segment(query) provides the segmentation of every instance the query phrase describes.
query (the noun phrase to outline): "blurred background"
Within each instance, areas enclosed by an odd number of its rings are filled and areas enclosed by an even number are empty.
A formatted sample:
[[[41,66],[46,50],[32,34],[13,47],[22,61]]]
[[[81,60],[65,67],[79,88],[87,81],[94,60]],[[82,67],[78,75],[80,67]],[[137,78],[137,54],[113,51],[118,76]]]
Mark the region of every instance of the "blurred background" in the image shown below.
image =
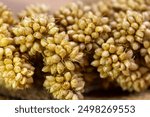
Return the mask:
[[[43,5],[43,3],[50,7],[52,11],[56,10],[61,6],[67,4],[68,2],[77,1],[75,0],[0,0],[0,2],[1,2],[7,5],[9,9],[10,8],[12,11],[17,12],[18,12],[25,8],[27,5],[32,4],[42,3]],[[90,0],[86,0],[88,1]]]

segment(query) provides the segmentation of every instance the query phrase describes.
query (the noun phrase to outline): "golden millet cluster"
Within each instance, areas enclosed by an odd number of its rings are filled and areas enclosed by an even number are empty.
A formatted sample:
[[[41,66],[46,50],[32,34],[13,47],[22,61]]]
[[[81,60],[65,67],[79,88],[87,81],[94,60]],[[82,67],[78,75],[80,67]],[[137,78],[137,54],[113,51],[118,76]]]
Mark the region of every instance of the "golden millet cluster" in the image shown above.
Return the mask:
[[[109,90],[109,88],[119,87],[130,92],[140,92],[147,89],[150,85],[150,4],[149,0],[97,0],[99,1],[89,4],[78,2],[69,4],[60,8],[57,12],[51,13],[48,6],[41,4],[31,5],[27,7],[19,13],[15,19],[12,13],[4,4],[0,3],[0,85],[13,90],[30,88],[36,80],[44,79],[39,83],[42,83],[43,87],[51,94],[54,99],[84,99],[83,93],[96,89],[105,89]],[[38,69],[38,74],[42,74],[42,78],[38,78],[37,71]],[[39,68],[36,61],[40,59],[39,64]]]

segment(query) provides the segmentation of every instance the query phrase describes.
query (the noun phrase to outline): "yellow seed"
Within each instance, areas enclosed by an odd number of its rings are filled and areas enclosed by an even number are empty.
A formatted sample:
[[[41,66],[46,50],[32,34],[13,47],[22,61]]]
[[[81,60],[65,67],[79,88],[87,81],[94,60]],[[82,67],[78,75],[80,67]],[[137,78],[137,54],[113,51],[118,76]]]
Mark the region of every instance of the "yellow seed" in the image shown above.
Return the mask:
[[[12,64],[12,60],[10,59],[6,59],[8,58],[4,59],[4,63],[5,65],[10,64]]]
[[[73,71],[75,70],[75,65],[70,61],[65,61],[65,65],[68,70]]]
[[[33,33],[33,32],[32,28],[28,27],[25,27],[24,31],[25,35],[28,35]]]
[[[42,38],[42,34],[39,32],[35,32],[33,35],[35,38],[40,39]]]
[[[71,16],[67,16],[66,18],[69,24],[73,24],[74,22],[74,18]]]
[[[132,16],[128,16],[130,17],[127,17],[129,22],[132,24],[132,23],[136,21],[135,20]]]
[[[83,29],[81,30],[85,29],[86,25],[87,25],[85,21],[84,20],[80,20],[78,26],[79,24],[80,29]]]
[[[113,63],[114,61],[114,63],[118,61],[118,56],[117,55],[113,55],[111,56]]]
[[[50,82],[55,81],[55,77],[53,76],[46,76],[46,80]]]
[[[13,39],[9,38],[4,38],[0,39],[0,47],[3,47],[7,46],[7,45],[12,43],[13,41]]]
[[[67,53],[65,49],[63,49],[63,47],[59,45],[58,44],[55,48],[55,52],[62,58],[64,58],[65,57]]]
[[[50,93],[52,93],[60,89],[61,88],[61,84],[55,83],[55,84],[51,86],[50,91]]]
[[[111,53],[115,53],[116,51],[116,47],[114,45],[110,45],[109,52]]]
[[[123,21],[122,25],[123,29],[128,29],[130,27],[130,23],[127,21]]]
[[[43,38],[43,40],[42,38],[40,42],[43,47],[46,47],[47,46],[47,42],[45,38]]]
[[[121,65],[119,61],[117,61],[117,62],[112,64],[112,67],[116,69],[118,69],[120,66]]]
[[[14,66],[14,70],[16,73],[20,73],[21,72],[21,68],[18,66]]]
[[[123,53],[124,51],[124,47],[123,46],[119,46],[118,48],[117,46],[117,55],[119,55]]]
[[[70,89],[70,83],[68,82],[64,82],[62,86],[62,88],[66,90],[69,89]]]
[[[52,35],[56,34],[59,30],[59,28],[55,27],[54,27],[51,29],[50,30],[48,33],[51,35]]]
[[[22,62],[17,62],[13,65],[17,66],[21,66],[22,64]]]
[[[103,69],[104,72],[107,72],[111,70],[113,68],[110,66],[104,66]]]
[[[108,77],[108,73],[104,72],[102,72],[101,74],[100,72],[100,77],[103,78],[107,78]]]
[[[130,43],[133,43],[134,41],[134,37],[131,35],[127,35],[126,38]]]
[[[8,78],[15,78],[15,72],[12,70],[8,72],[7,75]]]
[[[119,43],[126,43],[127,41],[126,42],[126,37],[125,36],[121,36],[119,39]]]
[[[121,35],[120,32],[114,32],[113,36],[114,34],[114,38],[118,39],[116,38],[120,38]]]
[[[13,65],[11,64],[6,64],[6,66],[5,66],[7,70],[12,70],[13,69]]]
[[[106,59],[107,63],[106,61],[106,65],[111,65],[112,63],[112,59],[110,57]]]
[[[91,36],[87,36],[89,35],[85,36],[85,40],[84,38],[85,43],[90,43],[92,39]]]
[[[122,62],[119,69],[121,71],[125,70],[125,66]]]
[[[131,27],[130,26],[128,30],[127,30],[130,35],[134,34],[135,33],[135,29]]]
[[[77,79],[73,79],[72,81],[71,79],[71,87],[73,88],[77,88],[79,83]]]
[[[37,23],[33,23],[33,29],[35,32],[40,30],[40,25]]]
[[[135,63],[131,62],[129,67],[131,71],[132,70],[137,70],[139,66]]]
[[[40,16],[39,21],[42,26],[46,26],[47,22],[47,19],[43,17],[41,17]]]
[[[97,67],[99,66],[99,60],[94,60],[91,64],[92,66]]]
[[[14,57],[13,60],[14,63],[20,62],[21,60],[22,59],[18,57]]]
[[[52,64],[50,68],[50,73],[52,74],[56,74],[57,72],[57,64]]]
[[[28,42],[33,42],[34,40],[34,39],[33,35],[29,34],[30,35],[27,35],[25,39],[27,43]]]
[[[105,65],[106,63],[106,58],[102,57],[100,60],[100,65]]]
[[[72,76],[71,77],[71,73],[69,72],[65,73],[64,76],[66,81],[70,81]]]
[[[122,53],[121,55],[120,53],[119,59],[122,61],[126,59],[127,59],[127,54],[126,53]]]
[[[98,38],[97,43],[97,44],[102,45],[104,42],[105,41],[101,38]]]
[[[113,38],[109,38],[107,41],[107,43],[113,45],[115,42]]]
[[[28,49],[29,48],[34,44],[30,42],[26,42],[28,43],[25,43],[25,45]]]
[[[54,44],[49,44],[45,47],[50,51],[55,51],[56,47],[55,49],[56,45]],[[45,44],[47,44],[46,42]]]
[[[104,50],[109,50],[110,45],[106,43],[104,43],[103,42],[102,47]]]
[[[135,18],[136,22],[140,24],[143,22],[142,16],[140,15],[136,15]]]
[[[70,56],[70,58],[74,59],[74,57],[76,57],[79,52],[79,46],[75,46],[77,47],[74,47],[72,51],[69,56]]]
[[[136,71],[137,78],[141,78],[142,75],[140,71]]]
[[[26,40],[24,36],[19,36],[21,37],[15,37],[15,43],[18,44],[24,44]]]
[[[130,76],[130,72],[128,70],[124,70],[123,72],[122,70],[123,75],[128,76]]]
[[[4,51],[6,56],[12,56],[12,50],[9,48],[5,48],[5,50]]]
[[[107,32],[111,32],[111,29],[108,25],[104,25],[103,28],[104,31]]]
[[[109,52],[107,51],[103,51],[102,53],[102,57],[106,57],[110,56]]]
[[[20,47],[20,51],[23,52],[27,51],[27,49],[26,45],[21,45]]]
[[[132,81],[135,81],[137,78],[136,74],[134,73],[132,73],[131,76]]]
[[[146,49],[150,47],[150,42],[147,40],[146,39],[143,43],[145,49],[146,47]]]
[[[51,59],[51,63],[54,63],[52,64],[60,62],[61,58],[56,54],[52,56]]]
[[[84,32],[84,33],[88,35],[89,33],[89,35],[92,34],[92,28],[89,28],[89,27],[85,29]]]
[[[38,32],[43,33],[47,31],[46,27],[42,26],[41,25],[40,31]]]
[[[132,23],[131,25],[134,29],[138,29],[139,26],[138,25],[136,22]]]
[[[50,68],[49,66],[44,66],[42,69],[43,72],[49,72]]]
[[[139,43],[135,42],[131,44],[133,45],[132,46],[133,50],[138,50],[140,47]]]
[[[64,81],[64,77],[60,76],[56,76],[56,80],[59,84],[60,83]]]
[[[23,77],[21,73],[17,73],[15,79],[17,81],[21,81]]]
[[[33,71],[29,70],[28,71],[26,75],[28,77],[33,77],[31,76],[35,73]]]
[[[91,38],[97,39],[99,37],[99,33],[97,32],[93,32],[91,36],[93,37]]]
[[[95,29],[96,32],[101,33],[102,33],[104,29],[102,28],[104,27],[99,26],[98,25]]]
[[[35,42],[33,45],[33,49],[36,51],[41,52],[41,48],[39,43]]]
[[[21,72],[23,75],[26,75],[28,71],[28,69],[27,68],[23,68]]]
[[[57,72],[60,74],[64,72],[65,67],[60,61],[57,65]]]
[[[72,99],[73,95],[73,92],[71,91],[69,91],[65,98],[66,99]]]
[[[144,33],[142,31],[138,30],[137,29],[136,35],[140,37],[144,37]]]

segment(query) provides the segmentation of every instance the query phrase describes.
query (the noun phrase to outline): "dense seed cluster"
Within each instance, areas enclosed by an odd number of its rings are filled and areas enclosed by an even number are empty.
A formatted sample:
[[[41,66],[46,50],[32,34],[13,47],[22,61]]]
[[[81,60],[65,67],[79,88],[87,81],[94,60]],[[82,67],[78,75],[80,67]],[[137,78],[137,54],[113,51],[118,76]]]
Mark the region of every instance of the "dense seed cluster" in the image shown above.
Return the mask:
[[[14,38],[15,42],[15,44],[20,46],[19,48],[22,53],[24,52],[28,52],[30,56],[33,56],[37,54],[37,53],[41,53],[42,52],[42,48],[40,44],[40,40],[45,37],[45,34],[47,34],[47,30],[48,18],[50,18],[46,15],[40,14],[42,15],[37,15],[30,17],[26,17],[14,27],[13,28],[12,30],[15,36]]]
[[[143,17],[140,13],[133,11],[127,11],[125,14],[124,12],[116,13],[115,16],[116,22],[113,23],[116,23],[116,26],[112,28],[114,28],[112,32],[113,32],[113,37],[115,38],[115,42],[117,43],[124,44],[128,46],[132,46],[130,47],[134,50],[139,50],[140,47],[143,42],[144,38],[144,33],[146,29],[145,25],[144,24]]]
[[[34,73],[34,67],[25,59],[27,58],[21,57],[21,55],[17,52],[15,53],[14,53],[12,57],[2,57],[4,58],[0,60],[0,77],[4,82],[5,87],[9,88],[10,89],[22,89],[27,88],[33,83],[33,79],[32,77]]]
[[[1,84],[10,89],[22,89],[27,88],[33,83],[33,79],[32,77],[34,73],[34,67],[27,61],[27,57],[25,55],[21,55],[18,51],[16,47],[14,45],[14,39],[10,37],[9,32],[6,27],[5,27],[0,34],[0,80]],[[8,33],[5,33],[6,31]],[[2,33],[3,31],[4,33]]]
[[[84,14],[85,13],[90,10],[90,7],[86,5],[81,2],[76,2],[78,3],[71,3],[65,6],[66,7],[61,7],[59,11],[58,9],[58,11],[54,13],[54,17],[56,18],[57,22],[57,23],[61,28],[61,30],[65,30],[67,27],[68,26],[74,24],[75,24],[75,22],[79,20]]]
[[[85,82],[84,83],[82,76],[83,78],[82,74],[78,73],[68,72],[66,72],[62,75],[52,75],[46,76],[46,79],[44,83],[44,88],[45,86],[47,90],[51,93],[52,93],[54,98],[57,99],[83,99],[83,98],[82,94]]]
[[[82,52],[77,44],[78,43],[72,42],[74,41],[69,41],[69,39],[68,35],[64,32],[58,33],[58,30],[54,30],[59,28],[55,27],[50,28],[49,34],[52,36],[48,36],[46,39],[42,39],[41,41],[41,45],[46,49],[43,52],[44,62],[44,66],[42,70],[44,72],[52,74],[51,76],[46,76],[49,78],[53,77],[53,79],[57,84],[57,82],[60,83],[59,86],[59,88],[53,91],[50,91],[50,93],[52,93],[54,97],[54,98],[61,99],[73,99],[80,98],[81,96],[78,97],[77,94],[83,92],[84,82],[82,76],[71,72],[75,72],[79,70],[77,69],[80,69],[80,62],[82,65],[82,61],[81,61],[84,55],[84,53]],[[45,85],[43,86],[47,89],[53,90],[54,87],[55,89],[55,84],[53,83],[54,84]],[[65,96],[61,96],[61,89],[62,91],[61,87],[63,87],[63,91],[66,91],[66,94],[62,94]],[[63,74],[69,74],[68,78],[65,79],[64,77],[65,75]],[[74,86],[73,82],[75,82],[79,85],[78,86]],[[60,95],[56,96],[56,90],[58,94],[59,92],[60,94]],[[63,86],[68,84],[67,88],[66,88]],[[80,90],[73,89],[75,88],[79,89],[77,88],[80,87]],[[74,97],[69,97],[66,95],[71,95]],[[49,81],[48,78],[45,82],[47,83]],[[60,77],[60,81],[58,80]],[[69,84],[70,82],[72,85]],[[80,76],[80,78],[77,77]],[[66,83],[67,80],[67,84]],[[81,85],[80,83],[81,81]],[[69,93],[68,91],[69,89]]]
[[[4,4],[0,4],[0,84],[10,89],[22,89],[30,87],[34,80],[38,80],[38,78],[32,78],[38,74],[42,74],[40,79],[44,80],[43,87],[52,95],[54,99],[83,99],[83,92],[99,88],[104,89],[112,88],[118,86],[125,90],[132,92],[134,91],[139,92],[147,89],[150,85],[150,9],[150,4],[149,0],[99,0],[98,2],[90,4],[84,4],[81,2],[71,3],[61,8],[50,16],[49,8],[44,5],[30,5],[18,14],[18,18],[16,23],[11,13]],[[36,64],[39,59],[43,59],[35,67],[35,69],[32,65]]]
[[[41,45],[45,47],[44,53],[43,51],[45,65],[46,65],[43,69],[44,72],[50,72],[52,74],[57,74],[55,73],[61,74],[65,71],[67,70],[71,71],[75,71],[76,67],[75,63],[76,64],[81,62],[79,61],[83,58],[84,54],[85,53],[80,52],[80,49],[78,45],[74,42],[69,41],[68,36],[64,33],[66,32],[61,32],[63,33],[58,33],[56,34],[52,37],[47,37],[46,40],[41,40]],[[44,41],[46,42],[43,42]]]

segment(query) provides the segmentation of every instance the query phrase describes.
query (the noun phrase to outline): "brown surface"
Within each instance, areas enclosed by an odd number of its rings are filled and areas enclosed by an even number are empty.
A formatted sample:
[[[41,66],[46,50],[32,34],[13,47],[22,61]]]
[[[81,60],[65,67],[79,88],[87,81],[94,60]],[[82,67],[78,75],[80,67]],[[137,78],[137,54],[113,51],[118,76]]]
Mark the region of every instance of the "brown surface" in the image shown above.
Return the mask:
[[[145,91],[141,93],[132,93],[124,92],[119,89],[117,89],[110,91],[101,91],[103,90],[99,91],[95,91],[87,94],[83,94],[85,95],[85,99],[87,100],[91,99],[89,100],[149,100],[150,98],[150,90]],[[3,99],[1,100],[8,99],[18,99],[16,100],[25,99],[31,99],[38,100],[40,99],[45,100],[52,99],[49,93],[47,93],[45,89],[32,87],[33,88],[29,89],[17,91],[8,90],[4,88],[0,88],[0,100]]]
[[[49,92],[48,94],[46,90],[39,88],[35,87],[37,88],[33,87],[29,89],[23,90],[13,91],[15,90],[9,90],[5,88],[1,87],[0,88],[0,100],[1,98],[4,99],[2,98],[6,99],[4,98],[13,99],[26,99],[24,100],[29,99],[39,100],[41,99],[45,100],[47,99],[51,99],[50,95]]]

